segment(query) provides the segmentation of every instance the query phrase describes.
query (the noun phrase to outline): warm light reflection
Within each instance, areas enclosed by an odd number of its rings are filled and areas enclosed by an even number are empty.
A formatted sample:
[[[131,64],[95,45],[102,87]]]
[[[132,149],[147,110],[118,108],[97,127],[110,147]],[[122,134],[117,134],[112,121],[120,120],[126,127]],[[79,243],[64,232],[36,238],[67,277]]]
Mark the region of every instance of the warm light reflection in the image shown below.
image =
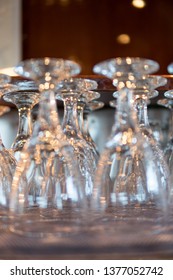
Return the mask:
[[[70,60],[77,63],[81,66],[82,69],[83,67],[83,63],[77,56],[72,54],[73,55],[69,55],[68,58],[68,60]]]
[[[144,0],[133,0],[132,3],[132,5],[136,8],[142,9],[143,8],[147,5],[146,4]]]
[[[51,6],[55,4],[55,0],[46,0],[45,2],[46,6]]]
[[[0,108],[0,116],[4,115],[4,114],[9,112],[11,109],[9,106],[5,106],[1,105]]]
[[[68,6],[70,2],[70,0],[58,0],[60,1],[60,5],[63,6]]]
[[[16,73],[14,70],[14,67],[7,67],[9,68],[4,68],[0,69],[0,73],[3,74],[5,74],[11,76],[20,76],[17,74]]]
[[[130,36],[127,34],[120,34],[117,38],[117,42],[121,44],[129,44],[130,42]]]

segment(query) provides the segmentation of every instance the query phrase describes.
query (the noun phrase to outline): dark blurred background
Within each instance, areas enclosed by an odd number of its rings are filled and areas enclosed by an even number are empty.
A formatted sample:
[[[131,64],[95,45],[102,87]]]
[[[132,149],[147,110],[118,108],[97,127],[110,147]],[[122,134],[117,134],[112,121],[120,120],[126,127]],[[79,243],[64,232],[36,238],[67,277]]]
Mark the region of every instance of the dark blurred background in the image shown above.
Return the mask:
[[[123,56],[138,56],[153,59],[159,62],[160,66],[159,74],[167,74],[167,65],[173,61],[173,0],[138,0],[134,1],[128,0],[29,0],[22,0],[23,20],[22,26],[23,46],[23,59],[48,56],[53,57],[60,57],[74,60],[80,63],[82,67],[82,74],[87,75],[92,74],[92,68],[95,63],[112,57]]]
[[[3,17],[5,23],[1,25],[0,31],[5,27],[6,32],[2,32],[2,37],[1,61],[2,67],[14,66],[15,62],[11,61],[15,53],[15,39],[19,41],[22,33],[22,58],[20,54],[20,59],[35,58],[47,56],[74,60],[82,65],[82,74],[88,76],[92,74],[92,69],[94,64],[108,58],[120,56],[136,56],[153,59],[159,62],[160,66],[159,74],[167,74],[167,65],[173,61],[173,0],[132,0],[113,0],[22,0],[22,13],[18,12],[18,6],[9,5],[7,0],[0,1],[1,5],[1,13],[0,21]],[[91,114],[89,120],[89,124],[90,132],[100,151],[103,149],[105,141],[110,133],[112,125],[114,121],[114,109],[109,108],[109,100],[113,99],[112,94],[115,89],[112,88],[112,83],[109,79],[92,76],[98,83],[98,89],[101,94],[101,100],[105,102],[106,106],[101,110],[96,111]],[[17,132],[18,122],[17,109],[13,107],[11,111],[0,118],[1,133],[5,146],[9,148]],[[155,97],[149,107],[149,118],[163,133],[163,139],[166,139],[169,124],[170,110],[157,106]],[[163,98],[163,94],[165,90],[173,88],[173,77],[169,76],[167,84],[165,88],[159,89],[159,98]],[[9,18],[19,20],[19,22],[10,23],[5,20],[6,11]],[[58,111],[62,120],[63,112],[62,103],[58,105]],[[16,36],[16,28],[23,28],[21,33]],[[4,64],[4,56],[9,62]],[[20,26],[20,13],[22,16],[22,21]],[[12,5],[18,2],[11,0]],[[8,46],[13,46],[12,52]],[[5,8],[5,1],[6,1],[8,6]],[[17,12],[13,9],[16,7]]]

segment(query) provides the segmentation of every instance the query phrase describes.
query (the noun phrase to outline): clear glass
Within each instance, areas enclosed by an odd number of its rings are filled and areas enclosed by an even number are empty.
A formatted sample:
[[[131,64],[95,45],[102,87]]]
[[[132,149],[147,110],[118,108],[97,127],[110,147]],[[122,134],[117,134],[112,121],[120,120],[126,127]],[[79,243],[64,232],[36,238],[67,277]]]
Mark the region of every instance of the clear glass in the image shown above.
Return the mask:
[[[5,147],[2,141],[1,136],[0,139],[0,219],[1,217],[0,227],[4,227],[4,223],[3,220],[7,218],[8,214],[7,212],[7,208],[9,200],[9,197],[11,189],[11,185],[16,165],[16,161],[12,154]],[[17,88],[13,86],[9,84],[9,83],[11,79],[8,75],[0,74],[0,97],[2,97],[2,96],[7,89],[11,88],[11,89]],[[3,111],[0,112],[2,116],[2,112],[4,113],[6,110],[6,108],[4,112],[4,105],[3,107]]]
[[[117,107],[117,100],[110,100],[109,103],[110,107],[115,108]],[[116,96],[116,98],[117,98],[117,97]]]
[[[115,123],[112,129],[112,132],[98,163],[98,168],[95,180],[95,193],[93,205],[97,205],[96,209],[105,213],[109,213],[113,219],[122,220],[126,220],[149,219],[163,215],[167,212],[167,205],[169,193],[169,189],[163,188],[162,179],[159,174],[154,154],[145,136],[141,133],[134,104],[134,90],[138,84],[139,78],[154,71],[158,71],[158,64],[153,61],[140,58],[126,58],[119,58],[108,60],[98,64],[94,68],[94,73],[103,74],[113,79],[113,83],[117,86],[119,93],[117,101],[117,108],[115,116]]]
[[[92,146],[94,146],[95,150],[97,150],[97,148],[92,138],[91,137],[89,130],[89,114],[92,112],[103,108],[105,104],[104,103],[104,102],[96,100],[94,100],[85,104],[84,110],[83,113],[83,119],[82,123],[83,123],[81,127],[83,135],[87,142]]]
[[[95,143],[91,137],[89,131],[88,119],[88,115],[91,110],[87,107],[87,104],[90,104],[97,101],[93,99],[97,99],[100,98],[100,94],[98,92],[94,91],[89,91],[91,92],[87,92],[78,99],[77,106],[77,111],[79,127],[83,137],[87,142],[87,143],[92,151],[93,154],[97,164],[98,162],[99,157],[99,153],[98,151]],[[97,102],[99,102],[98,100]]]
[[[41,96],[39,106],[38,118],[34,125],[32,136],[27,142],[22,150],[19,162],[18,162],[12,186],[12,190],[10,200],[10,210],[12,218],[11,223],[10,230],[19,234],[38,237],[51,236],[57,235],[60,236],[69,235],[81,229],[81,224],[85,223],[84,215],[85,213],[86,199],[77,165],[77,161],[72,147],[67,140],[61,128],[57,112],[57,107],[55,97],[55,89],[60,81],[80,72],[80,68],[78,64],[68,60],[47,58],[41,59],[32,59],[21,62],[15,69],[18,74],[25,77],[34,79],[38,85]]]
[[[21,150],[22,150],[26,142],[30,137],[32,132],[32,121],[31,112],[33,107],[38,103],[40,98],[40,94],[38,91],[38,87],[34,82],[26,80],[18,80],[13,83],[19,89],[16,91],[11,91],[6,90],[6,92],[3,96],[3,98],[6,102],[10,102],[16,105],[17,109],[18,109],[19,121],[17,134],[15,139],[11,147],[12,150],[17,161],[19,159]]]
[[[161,179],[162,186],[165,190],[170,188],[170,181],[169,183],[170,178],[169,169],[159,142],[156,141],[149,123],[148,115],[148,111],[147,104],[149,99],[154,98],[158,95],[158,92],[153,88],[157,88],[166,84],[168,82],[167,81],[164,77],[155,75],[155,76],[149,75],[151,76],[143,76],[142,79],[137,80],[136,87],[133,91],[134,97],[135,95],[135,106],[137,111],[140,131],[148,142],[153,152],[153,155],[155,159],[155,161],[157,165],[157,169],[159,176]]]
[[[85,186],[85,191],[87,196],[92,196],[94,178],[97,162],[98,159],[88,143],[82,134],[79,127],[77,111],[78,101],[81,96],[86,96],[88,91],[91,97],[91,90],[97,89],[97,84],[95,81],[87,79],[79,79],[74,79],[66,80],[58,84],[59,88],[57,92],[57,98],[64,100],[64,116],[62,124],[63,131],[71,145],[72,145],[78,161],[78,165],[83,179],[83,183]]]
[[[173,74],[173,63],[170,63],[167,68],[167,70],[169,74]]]
[[[170,109],[170,115],[169,128],[168,141],[166,146],[164,150],[164,152],[165,158],[168,164],[170,171],[171,176],[172,178],[173,170],[173,90],[168,90],[170,91],[166,91],[164,94],[166,98],[159,101],[158,104],[163,106]],[[172,180],[171,178],[171,182],[172,184]]]
[[[173,100],[168,97],[167,98],[163,98],[158,100],[157,103],[158,105],[166,108],[169,109],[170,113],[169,124],[168,122],[168,127],[165,128],[165,131],[162,131],[160,126],[158,129],[159,133],[160,131],[161,137],[160,136],[161,140],[161,141],[163,144],[164,149],[165,149],[167,144],[173,137]]]
[[[89,92],[85,92],[85,94],[82,94],[78,99],[77,103],[77,107],[78,121],[81,132],[83,135],[83,137],[85,137],[84,132],[84,110],[86,113],[86,109],[85,109],[87,104],[95,100],[95,99],[99,99],[100,98],[100,94],[98,92],[94,91],[87,91]]]

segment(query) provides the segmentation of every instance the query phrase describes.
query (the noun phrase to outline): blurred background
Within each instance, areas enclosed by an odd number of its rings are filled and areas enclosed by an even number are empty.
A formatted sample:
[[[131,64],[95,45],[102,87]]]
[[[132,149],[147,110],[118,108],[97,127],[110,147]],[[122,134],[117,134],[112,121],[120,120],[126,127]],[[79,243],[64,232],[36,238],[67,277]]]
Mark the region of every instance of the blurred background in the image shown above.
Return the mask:
[[[158,61],[160,65],[160,69],[159,73],[163,74],[167,73],[167,66],[173,59],[173,0],[68,0],[22,0],[22,58],[50,56],[53,57],[62,57],[75,60],[81,64],[83,70],[82,74],[91,74],[93,65],[102,60],[113,57],[122,56],[136,56],[148,58]]]
[[[14,0],[0,0],[0,33],[1,37],[0,48],[1,53],[0,60],[0,68],[9,67],[15,64],[21,59],[47,56],[54,57],[62,57],[68,59],[72,59],[80,63],[82,67],[82,74],[92,74],[92,68],[95,63],[108,58],[120,56],[138,56],[153,59],[159,62],[160,66],[159,74],[167,74],[167,64],[173,61],[173,0]]]
[[[158,74],[168,74],[167,69],[168,64],[173,61],[173,0],[0,0],[0,72],[4,72],[10,75],[9,69],[18,63],[22,59],[43,57],[47,56],[54,57],[61,57],[67,59],[71,59],[79,63],[82,67],[82,75],[93,75],[92,69],[94,64],[108,58],[120,56],[138,56],[155,60],[161,65]],[[100,111],[92,113],[90,119],[90,131],[100,150],[102,150],[104,143],[110,132],[114,118],[114,110],[107,106]],[[12,109],[10,113],[3,115],[0,119],[1,133],[4,143],[9,148],[16,134],[18,124],[17,109]],[[149,106],[149,113],[152,120],[157,122],[164,131],[167,129],[169,114],[168,110],[157,106]],[[101,92],[101,99],[108,102],[112,97],[112,91],[105,90]],[[100,130],[103,134],[100,138]],[[63,113],[59,110],[60,116]]]

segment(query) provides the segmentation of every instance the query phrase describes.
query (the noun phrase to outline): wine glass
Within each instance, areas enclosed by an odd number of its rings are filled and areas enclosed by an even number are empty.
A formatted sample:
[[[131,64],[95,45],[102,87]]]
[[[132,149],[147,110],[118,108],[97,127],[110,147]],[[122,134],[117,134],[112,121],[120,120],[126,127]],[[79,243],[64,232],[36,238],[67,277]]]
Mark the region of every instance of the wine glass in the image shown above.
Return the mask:
[[[115,123],[112,129],[111,135],[99,160],[97,172],[95,180],[94,203],[98,212],[110,213],[116,219],[123,219],[127,220],[134,219],[143,219],[160,216],[160,210],[163,210],[163,216],[167,209],[167,202],[169,190],[163,187],[161,178],[158,169],[154,154],[145,136],[141,133],[134,104],[134,90],[142,76],[150,74],[158,70],[159,66],[157,62],[151,60],[139,58],[117,58],[108,60],[100,63],[94,66],[94,72],[98,74],[102,74],[112,79],[114,85],[116,85],[119,92],[117,100],[117,108],[115,116]]]
[[[96,101],[100,103],[101,105],[100,101],[94,100],[100,98],[100,93],[99,93],[95,91],[88,91],[90,92],[85,92],[85,94],[82,94],[78,100],[77,105],[77,111],[79,127],[83,137],[87,142],[91,149],[97,164],[99,157],[99,153],[95,143],[90,135],[88,124],[88,115],[90,111],[91,113],[91,108],[87,107],[87,104],[94,104],[92,103]]]
[[[136,87],[133,91],[135,98],[135,104],[137,111],[140,130],[149,144],[151,149],[152,149],[156,164],[157,164],[157,168],[159,175],[161,179],[162,185],[164,189],[169,189],[169,175],[170,177],[168,166],[165,160],[164,155],[159,142],[156,141],[149,123],[148,114],[147,101],[152,98],[154,98],[158,96],[158,92],[153,89],[164,85],[168,82],[167,81],[164,77],[155,75],[156,76],[150,75],[137,80]]]
[[[78,108],[79,113],[80,115],[82,111],[82,115],[80,119],[81,126],[81,130],[84,138],[85,138],[87,142],[90,146],[93,151],[98,162],[99,157],[99,153],[98,148],[94,140],[92,140],[96,137],[97,131],[96,133],[95,127],[90,126],[90,115],[91,113],[104,107],[104,102],[96,100],[93,100],[87,103],[84,103],[79,101],[78,107],[84,107],[79,110]],[[83,106],[82,103],[84,104]],[[81,103],[81,106],[80,104]]]
[[[34,106],[38,103],[40,98],[40,94],[38,91],[38,87],[33,81],[23,80],[18,80],[13,83],[13,84],[17,86],[17,91],[11,91],[6,90],[6,92],[3,96],[3,98],[6,102],[10,102],[16,105],[17,109],[18,109],[19,121],[17,134],[15,139],[11,147],[17,161],[19,159],[21,150],[23,149],[24,145],[29,138],[30,138],[32,130],[32,124],[31,111]]]
[[[8,85],[11,81],[11,77],[9,75],[3,74],[0,73],[0,91],[2,89],[3,90],[7,85],[8,87]]]
[[[173,74],[173,63],[171,63],[167,66],[167,70],[169,74]]]
[[[6,208],[8,204],[11,187],[12,180],[13,178],[13,174],[16,166],[16,162],[14,158],[10,152],[6,149],[2,141],[1,136],[0,139],[0,210],[1,226],[5,227],[4,226],[4,224],[3,220],[7,218],[8,214],[7,213]],[[9,83],[11,79],[8,75],[0,74],[0,98],[7,89],[11,88],[16,89],[16,87],[9,84]],[[5,106],[3,106],[3,110],[1,112],[1,116],[3,112],[7,112],[7,108],[8,110],[10,109]]]
[[[77,102],[77,109],[78,121],[81,132],[83,135],[83,137],[85,137],[84,126],[85,118],[85,114],[87,113],[88,115],[88,112],[86,112],[86,105],[90,103],[91,105],[91,102],[96,101],[95,99],[99,99],[101,94],[95,91],[88,91],[81,95]],[[89,108],[88,110],[90,111]]]
[[[83,125],[81,127],[83,135],[88,143],[89,143],[97,149],[93,140],[90,134],[89,129],[89,114],[94,111],[102,109],[104,106],[105,105],[104,102],[96,100],[93,100],[85,104],[83,115]]]
[[[167,98],[158,101],[158,104],[170,109],[170,119],[169,126],[168,141],[166,146],[164,150],[164,152],[165,158],[168,164],[170,170],[170,174],[172,175],[173,169],[173,90],[169,90],[165,92],[164,95]]]
[[[168,143],[173,137],[173,100],[168,97],[166,98],[162,98],[157,101],[157,103],[158,105],[163,107],[169,109],[170,114],[169,119],[168,125],[167,126],[167,121],[164,128],[161,128],[159,124],[157,127],[157,129],[160,136],[161,134],[160,138],[164,149],[165,149],[167,144],[169,145]]]
[[[138,120],[139,127],[142,134],[145,138],[145,139],[148,143],[153,153],[154,158],[157,165],[157,169],[159,176],[161,179],[162,186],[165,190],[169,188],[169,171],[168,166],[165,160],[164,155],[161,149],[160,144],[161,143],[157,142],[153,134],[153,132],[150,125],[148,117],[148,102],[149,100],[158,96],[158,91],[153,89],[154,88],[162,86],[166,84],[167,80],[164,78],[160,76],[155,76],[149,75],[151,76],[145,76],[139,77],[141,78],[137,80],[134,90],[133,88],[133,94],[135,99],[134,104],[135,108],[137,112]],[[117,97],[118,92],[115,92],[112,96]]]
[[[64,116],[62,124],[63,131],[71,145],[72,145],[78,161],[78,165],[84,182],[85,190],[87,196],[92,196],[93,184],[94,176],[97,163],[97,159],[95,156],[95,154],[86,140],[83,136],[79,128],[78,118],[77,113],[78,100],[83,96],[87,95],[89,91],[89,98],[92,94],[92,90],[97,89],[97,84],[95,81],[88,79],[76,78],[72,78],[68,80],[65,80],[58,84],[56,98],[64,101]],[[92,96],[96,95],[94,92]]]
[[[72,234],[81,228],[81,223],[85,223],[84,215],[85,215],[86,198],[81,183],[80,173],[78,171],[77,161],[72,147],[67,140],[66,137],[62,131],[57,112],[55,96],[55,92],[57,85],[61,80],[66,79],[80,72],[80,66],[76,63],[68,60],[52,58],[44,58],[42,59],[31,59],[23,61],[15,67],[15,71],[20,75],[24,77],[33,79],[38,85],[41,96],[39,104],[38,118],[34,125],[32,135],[23,148],[15,172],[9,206],[13,218],[11,222],[10,230],[19,234],[30,236],[40,237],[56,235],[61,236]]]

